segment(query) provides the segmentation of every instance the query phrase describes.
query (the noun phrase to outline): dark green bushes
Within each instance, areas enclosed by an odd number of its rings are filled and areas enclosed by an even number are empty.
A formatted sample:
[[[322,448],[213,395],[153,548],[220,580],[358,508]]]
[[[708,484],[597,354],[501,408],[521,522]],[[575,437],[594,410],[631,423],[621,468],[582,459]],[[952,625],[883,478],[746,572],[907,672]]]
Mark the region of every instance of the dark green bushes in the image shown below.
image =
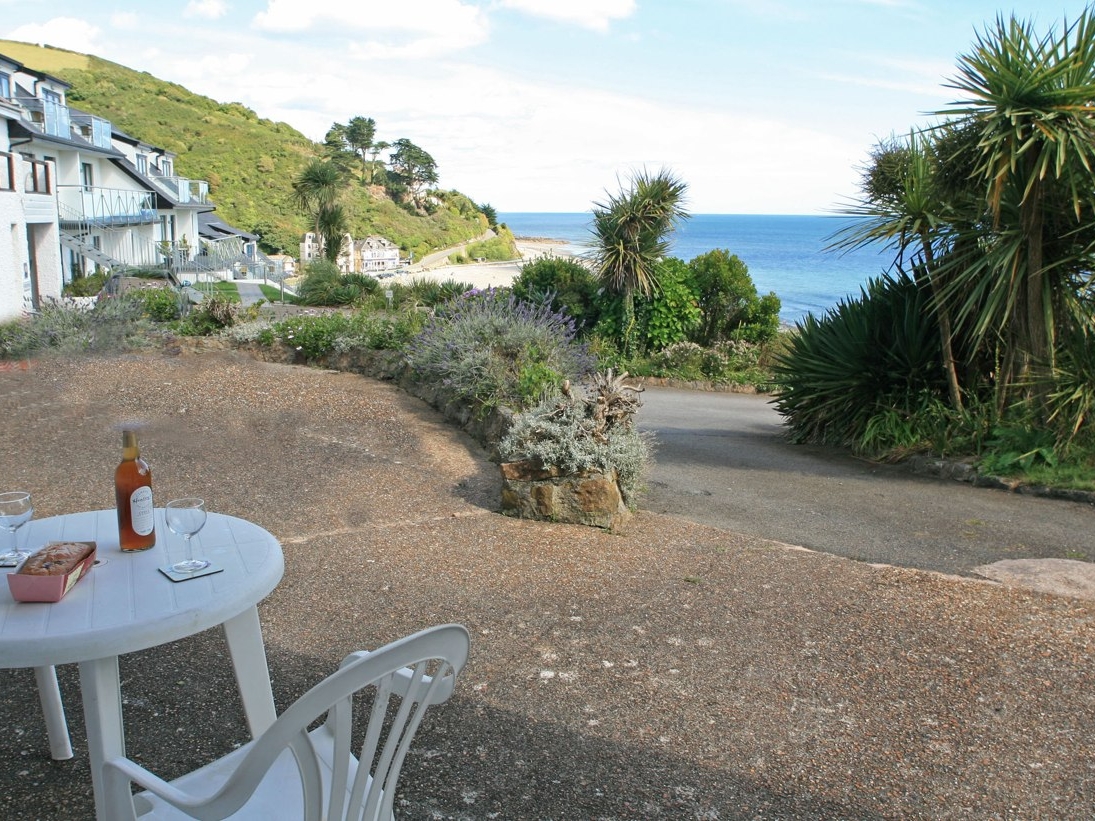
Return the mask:
[[[591,271],[580,263],[569,258],[545,257],[522,265],[519,276],[512,283],[513,294],[520,300],[538,303],[548,301],[554,311],[565,313],[575,321],[579,335],[586,335],[597,324],[601,311],[600,284]]]
[[[885,411],[907,416],[926,397],[945,395],[937,330],[928,309],[928,294],[907,276],[875,278],[865,286],[859,299],[844,300],[820,320],[809,314],[799,326],[788,347],[775,363],[776,406],[785,416],[794,441],[854,446],[864,438],[872,418]]]
[[[342,274],[334,263],[323,261],[310,263],[298,290],[297,302],[302,305],[317,306],[347,306],[359,303],[379,290],[379,284],[375,278],[362,274]]]

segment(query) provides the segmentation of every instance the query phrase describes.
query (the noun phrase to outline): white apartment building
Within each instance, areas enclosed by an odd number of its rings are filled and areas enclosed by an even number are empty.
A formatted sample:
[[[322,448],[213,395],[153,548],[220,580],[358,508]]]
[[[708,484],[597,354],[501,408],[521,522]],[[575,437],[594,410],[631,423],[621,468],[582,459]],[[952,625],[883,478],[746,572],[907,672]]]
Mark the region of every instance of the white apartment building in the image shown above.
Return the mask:
[[[64,283],[99,270],[118,271],[128,267],[160,268],[175,275],[185,270],[225,278],[261,257],[251,236],[242,232],[209,234],[199,216],[215,210],[208,198],[208,183],[178,176],[174,170],[175,155],[116,130],[109,121],[67,106],[68,83],[0,55],[0,217],[10,228],[0,231],[0,322],[37,310],[44,300],[60,298]]]
[[[41,300],[60,296],[62,287],[60,250],[56,204],[54,199],[56,172],[55,164],[46,159],[30,159],[20,152],[24,140],[11,138],[12,125],[20,121],[25,113],[14,99],[14,79],[21,65],[0,55],[0,321],[10,320],[36,308]]]

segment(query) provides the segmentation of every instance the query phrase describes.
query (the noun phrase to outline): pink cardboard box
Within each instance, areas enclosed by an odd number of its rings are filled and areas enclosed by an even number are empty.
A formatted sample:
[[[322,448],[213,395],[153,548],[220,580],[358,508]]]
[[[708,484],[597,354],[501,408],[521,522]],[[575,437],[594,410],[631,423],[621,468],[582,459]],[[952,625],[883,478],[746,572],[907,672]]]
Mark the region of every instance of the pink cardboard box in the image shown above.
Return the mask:
[[[24,574],[21,570],[7,574],[8,584],[13,598],[18,601],[31,602],[57,602],[90,570],[96,558],[96,542],[76,542],[90,546],[90,552],[66,574],[50,575]],[[41,549],[46,549],[57,542],[50,542]]]

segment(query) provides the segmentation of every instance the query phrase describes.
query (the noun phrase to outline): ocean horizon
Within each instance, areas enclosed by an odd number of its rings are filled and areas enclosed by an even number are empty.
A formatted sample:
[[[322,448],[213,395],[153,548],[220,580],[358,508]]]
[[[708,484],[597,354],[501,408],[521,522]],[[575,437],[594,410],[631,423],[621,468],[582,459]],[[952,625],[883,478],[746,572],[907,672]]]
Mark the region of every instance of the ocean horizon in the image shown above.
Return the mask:
[[[835,215],[778,215],[694,214],[679,227],[670,238],[671,255],[687,261],[710,251],[721,249],[737,256],[744,262],[759,294],[774,292],[781,300],[780,320],[787,325],[797,324],[809,313],[820,316],[848,297],[857,297],[868,280],[891,268],[893,254],[872,248],[863,248],[848,252],[825,250],[833,234],[852,222],[852,218]],[[551,239],[564,243],[567,251],[580,255],[590,251],[592,213],[588,212],[508,212],[498,214],[498,221],[506,225],[518,237]]]

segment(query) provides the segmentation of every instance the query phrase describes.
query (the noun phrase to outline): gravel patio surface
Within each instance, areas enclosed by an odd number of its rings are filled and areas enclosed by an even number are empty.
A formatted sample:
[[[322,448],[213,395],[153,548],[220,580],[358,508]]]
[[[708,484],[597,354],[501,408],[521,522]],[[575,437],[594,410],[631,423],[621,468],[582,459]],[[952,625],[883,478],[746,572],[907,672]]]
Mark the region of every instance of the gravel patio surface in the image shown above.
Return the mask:
[[[287,560],[284,580],[259,608],[279,710],[355,649],[370,648],[436,623],[461,622],[472,632],[472,655],[453,700],[429,713],[404,770],[397,812],[401,819],[1087,819],[1095,817],[1095,603],[907,569],[868,565],[641,512],[620,533],[510,519],[498,514],[499,472],[474,442],[392,384],[346,374],[258,362],[236,353],[156,353],[121,358],[33,362],[28,370],[0,372],[2,489],[30,489],[38,516],[113,506],[113,470],[120,456],[119,420],[144,420],[141,451],[152,465],[157,506],[176,496],[203,494],[212,510],[249,518],[281,539]],[[247,740],[241,709],[220,633],[212,632],[121,659],[129,755],[167,778],[193,768]],[[76,755],[70,762],[51,761],[30,670],[0,671],[0,819],[90,819],[92,803],[76,669],[59,669]]]

